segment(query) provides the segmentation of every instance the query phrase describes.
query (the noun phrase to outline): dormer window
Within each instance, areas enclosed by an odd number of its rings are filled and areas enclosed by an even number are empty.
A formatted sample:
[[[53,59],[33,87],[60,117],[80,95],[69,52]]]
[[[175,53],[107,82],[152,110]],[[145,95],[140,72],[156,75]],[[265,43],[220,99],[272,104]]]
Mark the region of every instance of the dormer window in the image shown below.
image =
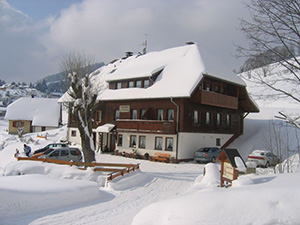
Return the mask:
[[[136,81],[136,86],[137,88],[141,88],[142,86],[142,81]]]
[[[148,88],[150,85],[150,81],[148,80],[144,80],[144,88]]]
[[[117,89],[121,89],[122,87],[122,83],[120,82],[118,82],[116,87]]]
[[[129,81],[129,88],[133,88],[134,86],[134,81]]]
[[[140,80],[134,80],[118,81],[110,82],[109,85],[109,89],[114,89],[131,88],[148,88],[151,84],[149,79],[142,79]]]

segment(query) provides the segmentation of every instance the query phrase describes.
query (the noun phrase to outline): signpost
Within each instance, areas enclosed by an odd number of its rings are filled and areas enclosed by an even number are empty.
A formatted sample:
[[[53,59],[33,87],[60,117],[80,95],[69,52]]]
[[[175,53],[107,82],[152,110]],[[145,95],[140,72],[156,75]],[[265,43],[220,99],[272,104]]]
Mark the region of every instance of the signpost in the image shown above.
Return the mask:
[[[221,187],[227,187],[232,185],[233,180],[237,180],[240,171],[242,171],[246,168],[246,164],[245,163],[241,157],[237,149],[224,149],[220,154],[218,158],[219,161],[221,161]]]

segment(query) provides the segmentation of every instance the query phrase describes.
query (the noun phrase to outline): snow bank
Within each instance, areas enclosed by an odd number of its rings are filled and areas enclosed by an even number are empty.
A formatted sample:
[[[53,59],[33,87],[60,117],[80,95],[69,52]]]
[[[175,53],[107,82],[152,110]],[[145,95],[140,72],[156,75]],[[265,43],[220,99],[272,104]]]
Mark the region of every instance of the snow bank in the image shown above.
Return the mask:
[[[101,198],[103,193],[99,191],[98,183],[87,181],[82,181],[58,179],[54,179],[43,175],[25,175],[23,176],[16,176],[0,177],[0,197],[1,201],[0,208],[0,218],[3,219],[12,215],[25,214],[42,211],[42,210],[57,209],[64,206],[72,206],[72,205],[96,200]]]
[[[29,161],[20,161],[16,162],[11,162],[5,169],[3,175],[6,176],[22,175],[35,174],[39,174],[46,175],[53,178],[62,179],[84,180],[97,182],[100,186],[104,187],[106,183],[106,175],[99,172],[94,172],[90,167],[86,170],[79,170],[76,166],[72,167],[66,165],[62,165],[46,163],[41,162]]]
[[[206,188],[183,195],[179,197],[152,204],[142,210],[134,217],[132,225],[150,225],[154,224],[175,225],[181,225],[210,224],[218,225],[229,224],[233,225],[248,224],[300,224],[300,216],[299,212],[300,204],[299,199],[294,197],[300,195],[300,174],[280,174],[276,176],[258,176],[255,178],[251,178],[256,185],[242,185],[237,187],[227,188]]]
[[[195,185],[211,187],[216,187],[220,185],[220,175],[219,168],[216,164],[212,163],[209,163],[205,165],[204,170],[204,174],[197,177],[195,181]]]

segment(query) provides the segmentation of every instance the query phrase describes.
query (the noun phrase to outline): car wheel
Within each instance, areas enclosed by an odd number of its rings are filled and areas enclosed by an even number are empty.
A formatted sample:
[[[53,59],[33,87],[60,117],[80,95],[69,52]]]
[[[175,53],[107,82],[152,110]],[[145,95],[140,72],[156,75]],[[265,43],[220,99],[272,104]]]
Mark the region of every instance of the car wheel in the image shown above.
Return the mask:
[[[268,161],[265,166],[265,168],[267,168],[271,165],[270,164]]]
[[[214,163],[215,163],[216,160],[215,157],[212,157],[211,162]]]

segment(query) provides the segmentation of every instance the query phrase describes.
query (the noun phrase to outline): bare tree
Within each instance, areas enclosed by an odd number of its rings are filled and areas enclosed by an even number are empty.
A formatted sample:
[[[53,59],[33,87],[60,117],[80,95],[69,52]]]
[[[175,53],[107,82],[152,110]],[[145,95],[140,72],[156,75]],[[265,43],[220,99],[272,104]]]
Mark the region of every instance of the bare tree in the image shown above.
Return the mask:
[[[298,57],[300,49],[300,4],[299,0],[250,0],[249,4],[245,4],[250,13],[251,21],[241,20],[241,30],[245,35],[249,42],[249,46],[238,46],[237,51],[237,55],[249,58],[261,55],[266,52],[271,53],[272,54],[265,54],[264,57],[275,57],[278,63],[276,64],[282,68],[281,71],[274,70],[274,65],[269,71],[273,70],[272,72],[266,73],[253,73],[249,78],[249,74],[245,75],[244,79],[248,79],[255,83],[263,85],[272,90],[276,93],[294,100],[295,102],[300,103],[300,90],[299,86],[300,82],[300,58]]]
[[[93,58],[82,53],[78,52],[71,52],[62,59],[61,66],[62,70],[66,72],[71,83],[69,89],[67,93],[73,100],[69,107],[75,119],[81,138],[82,149],[84,157],[85,162],[91,162],[95,161],[95,148],[93,138],[92,126],[93,122],[94,108],[97,96],[97,92],[93,91],[91,80],[92,75],[90,75],[93,61]]]

